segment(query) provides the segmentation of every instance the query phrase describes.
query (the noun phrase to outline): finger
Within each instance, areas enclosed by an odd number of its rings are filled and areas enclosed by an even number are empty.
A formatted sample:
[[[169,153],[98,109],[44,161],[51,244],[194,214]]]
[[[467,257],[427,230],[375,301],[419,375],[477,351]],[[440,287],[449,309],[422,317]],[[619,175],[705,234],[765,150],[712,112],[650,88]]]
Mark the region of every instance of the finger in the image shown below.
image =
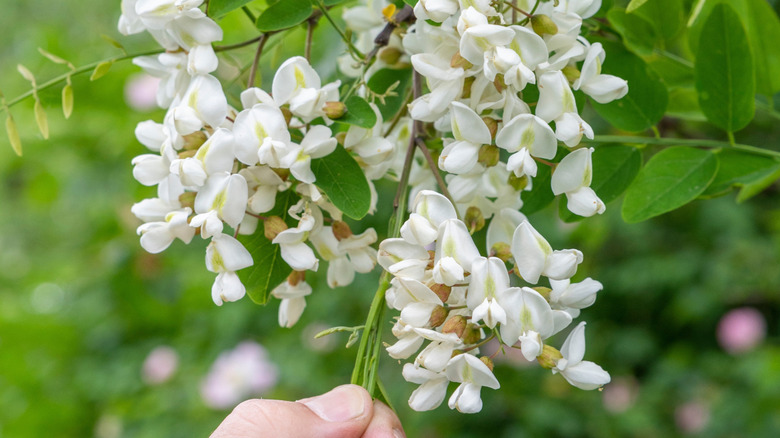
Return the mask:
[[[250,438],[265,437],[290,438],[306,438],[314,436],[325,438],[358,438],[363,435],[373,415],[373,404],[370,396],[363,388],[356,385],[342,385],[322,395],[294,402],[271,400],[248,400],[237,406],[210,437],[213,438]]]
[[[363,438],[405,438],[406,436],[400,421],[396,414],[388,407],[384,403],[378,401],[374,401],[373,412],[373,416],[369,425],[362,437]]]

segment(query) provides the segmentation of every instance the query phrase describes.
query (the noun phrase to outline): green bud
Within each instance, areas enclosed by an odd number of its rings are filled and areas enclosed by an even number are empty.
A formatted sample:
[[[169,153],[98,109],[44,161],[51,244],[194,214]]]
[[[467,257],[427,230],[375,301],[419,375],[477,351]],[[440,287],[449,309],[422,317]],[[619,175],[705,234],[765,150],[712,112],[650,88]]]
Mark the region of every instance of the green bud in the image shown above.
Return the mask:
[[[541,295],[549,302],[550,299],[551,289],[546,287],[533,287],[532,289],[536,291]]]
[[[504,262],[507,262],[512,256],[511,249],[509,244],[505,242],[496,242],[490,250],[490,257],[496,257],[500,259]]]
[[[485,123],[488,128],[490,132],[492,140],[493,138],[494,140],[498,129],[498,122],[497,120],[490,117],[482,117],[483,122]]]
[[[265,237],[269,240],[273,240],[277,235],[288,228],[286,224],[283,219],[277,216],[272,216],[265,219],[264,224],[264,233]]]
[[[531,22],[534,32],[540,36],[544,36],[546,34],[554,35],[558,33],[558,28],[554,21],[548,16],[543,14],[539,14],[531,17]]]
[[[562,355],[559,350],[549,345],[544,345],[542,354],[536,358],[538,362],[544,369],[551,369],[555,367],[557,363],[562,357]]]
[[[392,47],[385,47],[379,51],[378,56],[379,59],[389,65],[393,65],[397,63],[403,54],[399,49]]]
[[[475,76],[471,76],[464,79],[464,83],[462,92],[461,97],[465,99],[469,98],[471,95],[471,89],[473,84],[475,80]]]
[[[576,67],[571,65],[568,65],[562,69],[562,72],[570,83],[574,82],[580,77],[581,73]]]
[[[294,286],[298,285],[300,282],[305,280],[306,271],[293,271],[287,278],[287,282],[289,285]]]
[[[484,145],[479,149],[478,162],[482,164],[487,167],[492,167],[496,165],[499,161],[500,155],[500,151],[498,147],[494,145]]]
[[[194,210],[194,203],[197,192],[185,192],[178,196],[178,200],[182,207],[188,207]]]
[[[464,221],[469,230],[470,234],[474,234],[476,232],[481,230],[485,225],[485,220],[484,216],[479,208],[475,206],[470,206],[467,210],[465,216]]]
[[[503,74],[497,74],[493,82],[495,88],[496,88],[497,92],[501,93],[506,89],[506,85],[504,79]]]
[[[482,356],[478,359],[484,363],[485,363],[491,372],[492,372],[494,368],[494,364],[492,359],[490,357],[486,356]]]
[[[522,191],[527,187],[528,183],[528,179],[527,174],[519,177],[511,173],[508,180],[508,184],[516,191]]]
[[[208,138],[205,132],[201,131],[196,131],[183,137],[185,144],[184,142],[183,150],[196,150],[200,148],[204,144]]]
[[[338,119],[342,117],[346,114],[347,109],[345,104],[341,102],[335,101],[329,101],[323,106],[323,110],[326,116],[331,119]]]
[[[481,337],[480,329],[479,325],[472,323],[468,323],[463,334],[462,339],[465,344],[474,344],[480,341]]]

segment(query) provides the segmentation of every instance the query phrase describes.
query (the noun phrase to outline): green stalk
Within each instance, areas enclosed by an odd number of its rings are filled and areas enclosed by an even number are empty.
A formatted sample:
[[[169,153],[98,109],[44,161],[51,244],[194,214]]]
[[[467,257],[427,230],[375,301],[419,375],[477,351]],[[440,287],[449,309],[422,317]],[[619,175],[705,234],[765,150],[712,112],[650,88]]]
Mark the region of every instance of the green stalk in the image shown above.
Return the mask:
[[[780,158],[780,151],[771,150],[737,143],[732,144],[728,142],[704,139],[687,139],[665,138],[658,138],[634,136],[624,136],[602,135],[596,137],[592,140],[584,138],[581,143],[590,144],[614,143],[655,145],[670,146],[687,146],[713,148],[730,148],[743,151],[757,155],[768,156],[774,158]]]

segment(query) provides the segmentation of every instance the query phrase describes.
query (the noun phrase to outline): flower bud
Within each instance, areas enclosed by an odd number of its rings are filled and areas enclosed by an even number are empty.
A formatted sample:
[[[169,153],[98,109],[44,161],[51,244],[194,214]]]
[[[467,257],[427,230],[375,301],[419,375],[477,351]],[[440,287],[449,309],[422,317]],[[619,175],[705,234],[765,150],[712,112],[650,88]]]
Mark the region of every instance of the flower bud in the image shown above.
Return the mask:
[[[496,242],[491,248],[490,253],[490,257],[496,257],[505,262],[506,262],[513,256],[511,252],[511,248],[509,244],[505,242]]]
[[[551,290],[550,288],[544,287],[538,286],[540,287],[533,287],[532,289],[539,293],[543,298],[549,302],[550,298]]]
[[[341,241],[352,236],[353,234],[349,226],[346,222],[340,221],[334,221],[332,225],[332,229],[333,233],[337,240]]]
[[[196,131],[183,137],[184,141],[183,149],[188,150],[197,150],[207,139],[205,132],[201,131]]]
[[[345,141],[347,134],[346,130],[341,132],[339,132],[334,136],[339,144],[343,145]]]
[[[493,371],[494,367],[494,365],[493,361],[490,357],[486,356],[481,356],[479,359],[488,367],[490,371]]]
[[[564,75],[570,83],[574,83],[580,77],[581,73],[576,67],[571,65],[568,65],[562,69],[562,71]]]
[[[273,241],[277,236],[277,235],[288,228],[284,220],[277,216],[272,216],[265,219],[264,224],[264,234],[267,239]]]
[[[537,357],[538,362],[543,368],[550,369],[554,368],[559,360],[563,357],[560,351],[553,347],[549,345],[544,345],[543,349],[542,354]]]
[[[519,177],[511,173],[508,180],[508,184],[516,191],[521,191],[525,189],[528,185],[528,179],[527,174]]]
[[[338,119],[344,116],[347,110],[346,106],[343,102],[333,101],[329,101],[325,103],[322,109],[327,117],[331,119]]]
[[[489,117],[482,117],[483,122],[484,122],[489,129],[491,136],[492,139],[495,139],[498,128],[498,123],[496,119]]]
[[[189,158],[193,157],[197,154],[197,150],[182,150],[182,151],[178,153],[178,158],[181,159]]]
[[[466,318],[462,315],[456,315],[446,320],[446,321],[442,327],[442,333],[454,333],[460,338],[462,338],[468,324]]]
[[[456,52],[451,59],[450,67],[455,68],[462,68],[465,70],[469,70],[474,65],[461,56],[460,52]]]
[[[442,302],[446,302],[450,296],[452,288],[443,284],[436,283],[429,288],[440,298]]]
[[[531,17],[531,22],[534,32],[540,36],[544,36],[546,34],[554,35],[558,33],[558,28],[554,21],[548,16],[543,14],[539,14]]]
[[[474,344],[480,341],[481,337],[480,325],[472,323],[468,323],[464,331],[462,338],[464,344]]]
[[[299,284],[301,282],[305,280],[306,271],[293,271],[287,278],[287,283],[291,286],[295,286]]]
[[[285,119],[285,123],[289,126],[291,120],[293,116],[292,112],[286,107],[281,107],[280,109]]]
[[[494,145],[483,145],[479,151],[478,158],[478,162],[483,165],[487,167],[492,167],[496,165],[499,161],[500,155],[500,151],[498,147]]]
[[[442,306],[436,306],[432,312],[429,320],[429,324],[433,327],[438,327],[442,325],[446,321],[449,311],[449,310]]]
[[[194,209],[194,205],[195,199],[197,192],[183,192],[178,198],[180,204],[181,204],[182,208],[187,207]]]
[[[463,89],[462,92],[461,97],[464,99],[470,98],[472,86],[475,80],[475,76],[471,76],[464,79]]]
[[[427,269],[433,269],[435,262],[434,264],[435,258],[435,251],[431,250],[428,250],[429,258],[429,262],[427,266]]]
[[[465,216],[464,221],[469,230],[470,234],[474,234],[476,232],[481,230],[485,225],[485,220],[484,216],[479,208],[474,206],[470,206],[467,210]]]
[[[389,65],[392,65],[397,63],[401,57],[403,53],[398,49],[394,47],[385,47],[379,51],[378,58],[382,61]]]
[[[285,181],[289,178],[290,174],[290,170],[289,169],[281,168],[271,168],[271,170],[275,173],[284,181]]]
[[[495,88],[496,88],[497,92],[501,93],[506,89],[506,85],[504,79],[503,74],[497,74],[494,81],[493,82]]]

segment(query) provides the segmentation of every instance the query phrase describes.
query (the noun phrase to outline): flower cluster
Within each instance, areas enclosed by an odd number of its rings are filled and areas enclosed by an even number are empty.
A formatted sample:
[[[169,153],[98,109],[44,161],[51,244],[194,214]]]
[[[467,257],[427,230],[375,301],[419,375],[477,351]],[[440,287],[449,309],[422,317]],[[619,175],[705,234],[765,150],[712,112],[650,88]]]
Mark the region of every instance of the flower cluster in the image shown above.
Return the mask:
[[[357,272],[370,272],[377,262],[393,277],[385,296],[387,304],[400,312],[392,331],[398,339],[387,351],[395,359],[416,358],[402,368],[405,379],[419,385],[408,402],[416,410],[431,410],[443,402],[449,382],[461,383],[449,399],[449,407],[468,413],[481,410],[481,387],[499,388],[490,357],[479,357],[480,347],[495,338],[503,348],[519,348],[526,360],[536,361],[581,389],[594,389],[609,382],[610,374],[585,358],[584,321],[573,327],[559,351],[548,343],[551,337],[570,326],[582,309],[593,304],[602,285],[593,279],[571,282],[584,256],[576,249],[554,250],[522,213],[522,191],[545,190],[567,197],[568,210],[583,217],[603,213],[605,206],[591,187],[593,149],[579,146],[583,137],[593,138],[593,130],[578,112],[575,90],[602,104],[621,98],[629,91],[625,80],[600,72],[606,55],[600,43],[590,43],[581,34],[584,20],[600,9],[601,0],[419,0],[414,8],[401,11],[385,0],[367,0],[343,11],[349,52],[336,61],[348,87],[337,80],[326,84],[303,56],[290,57],[276,70],[270,92],[250,87],[240,94],[241,109],[230,106],[215,72],[220,64],[212,43],[222,38],[221,28],[199,9],[203,0],[123,0],[119,29],[126,34],[148,31],[166,50],[161,55],[137,58],[134,62],[161,80],[156,102],[168,110],[162,122],[148,121],[139,124],[135,136],[153,152],[133,159],[135,178],[144,185],[157,186],[158,197],[135,204],[132,212],[146,223],[137,228],[143,248],[156,254],[178,239],[188,243],[197,235],[209,240],[205,267],[216,274],[211,296],[217,305],[242,298],[247,290],[236,272],[254,264],[252,253],[241,242],[241,234],[263,235],[293,272],[271,292],[280,301],[279,324],[290,327],[298,320],[312,291],[304,276],[325,260],[329,287],[349,285]],[[410,188],[411,212],[399,232],[372,248],[378,237],[373,228],[354,235],[336,202],[323,191],[312,160],[324,159],[343,147],[365,176],[371,194],[370,213],[378,203],[373,181],[388,177]],[[373,76],[382,70],[413,74],[412,86],[403,88],[401,78],[381,95],[369,87]],[[333,123],[346,114],[348,98],[361,100],[374,123]],[[551,187],[533,187],[539,164],[552,167]],[[386,98],[407,95],[409,100],[390,116],[383,112]],[[487,224],[485,250],[482,254],[471,236]]]
[[[133,176],[144,185],[157,187],[158,196],[133,205],[132,212],[145,223],[138,228],[142,247],[153,254],[164,251],[176,238],[188,244],[196,235],[210,240],[206,253],[206,268],[216,274],[211,296],[217,305],[242,298],[247,290],[235,272],[253,265],[251,252],[236,238],[241,234],[254,234],[261,222],[265,236],[280,248],[282,258],[295,271],[272,294],[282,300],[279,313],[279,324],[290,327],[298,320],[305,305],[305,296],[312,292],[304,277],[305,270],[317,271],[320,258],[328,261],[328,284],[332,287],[350,284],[356,272],[368,272],[375,266],[376,252],[370,245],[378,239],[373,228],[354,236],[340,213],[314,183],[316,178],[311,168],[311,161],[332,154],[338,143],[328,125],[332,123],[328,115],[343,113],[338,81],[323,85],[318,74],[303,57],[291,57],[277,69],[270,93],[251,87],[240,94],[241,110],[229,107],[219,79],[212,75],[219,63],[211,43],[222,38],[222,29],[198,8],[203,0],[123,0],[119,29],[126,34],[148,31],[166,50],[163,54],[136,58],[133,62],[161,80],[156,103],[168,110],[162,122],[144,121],[135,129],[138,140],[153,152],[134,158]],[[366,168],[383,161],[393,145],[370,130],[357,128],[346,133],[346,146],[365,158]],[[288,209],[270,217],[280,193],[289,192],[296,201]]]
[[[520,218],[507,242],[501,241],[508,249],[499,256],[483,257],[472,240],[465,223],[458,219],[453,205],[443,195],[427,190],[417,194],[413,212],[402,228],[402,237],[384,240],[380,245],[379,263],[394,276],[386,295],[387,304],[401,312],[392,331],[399,340],[387,350],[394,359],[407,359],[428,343],[413,361],[404,365],[403,374],[408,381],[422,385],[410,396],[409,405],[416,410],[428,410],[436,407],[443,401],[449,381],[462,383],[449,400],[449,406],[467,414],[481,410],[480,387],[485,386],[495,389],[500,385],[492,373],[492,361],[487,357],[476,358],[480,346],[495,338],[507,347],[520,348],[524,357],[562,375],[571,384],[583,389],[594,389],[609,382],[610,376],[596,364],[583,360],[585,346],[583,321],[572,331],[559,352],[545,341],[570,325],[581,309],[592,305],[602,284],[589,278],[574,284],[570,281],[582,259],[582,252],[573,249],[554,250],[525,218]],[[550,288],[536,286],[542,277],[548,277]],[[516,282],[510,278],[510,272],[516,274]],[[514,266],[508,271],[507,262]]]

